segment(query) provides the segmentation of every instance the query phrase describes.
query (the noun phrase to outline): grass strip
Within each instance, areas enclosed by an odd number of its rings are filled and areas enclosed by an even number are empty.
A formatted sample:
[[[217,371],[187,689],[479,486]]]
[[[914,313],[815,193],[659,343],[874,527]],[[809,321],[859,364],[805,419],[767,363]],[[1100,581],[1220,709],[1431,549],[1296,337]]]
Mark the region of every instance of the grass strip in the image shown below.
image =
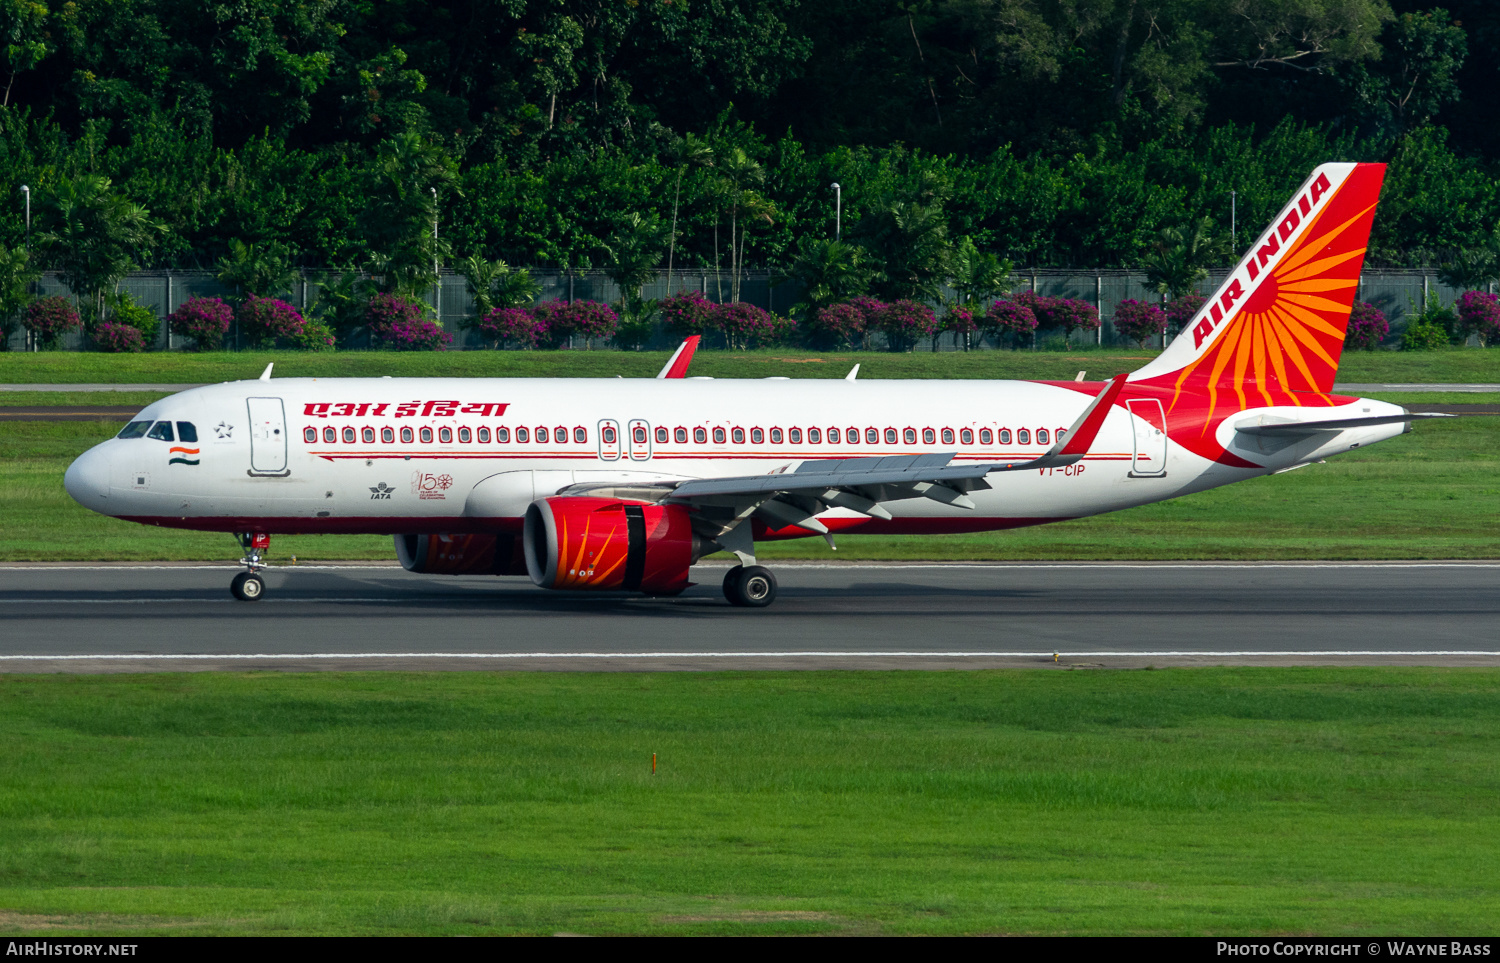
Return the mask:
[[[626,674],[229,674],[0,677],[0,921],[11,932],[424,934],[549,933],[886,933],[1451,934],[1500,928],[1500,818],[1492,802],[1500,788],[1500,671],[1367,669]]]
[[[275,362],[277,377],[335,376],[651,377],[663,366],[670,352],[600,351],[465,351],[426,353],[351,351],[320,354],[281,352],[156,353],[116,355],[72,352],[0,353],[0,383],[202,383],[256,378],[268,362]],[[861,365],[860,378],[953,378],[976,379],[1029,378],[1071,380],[1081,368],[1094,380],[1142,367],[1156,351],[1082,348],[1070,351],[886,352],[818,352],[789,348],[750,351],[701,350],[693,362],[692,374],[719,377],[843,377],[856,362]],[[1339,381],[1358,383],[1500,383],[1500,351],[1451,347],[1430,352],[1346,352],[1340,364]]]
[[[1422,421],[1407,435],[1303,469],[1094,518],[1006,532],[935,536],[840,535],[836,554],[820,540],[763,543],[757,551],[767,559],[849,560],[1266,559],[1500,558],[1500,418],[1476,417]],[[227,535],[152,528],[97,515],[72,502],[61,485],[67,464],[88,447],[111,436],[120,426],[106,422],[0,422],[0,561],[122,560],[232,561],[239,551]],[[277,536],[270,560],[393,559],[391,539],[381,536]]]

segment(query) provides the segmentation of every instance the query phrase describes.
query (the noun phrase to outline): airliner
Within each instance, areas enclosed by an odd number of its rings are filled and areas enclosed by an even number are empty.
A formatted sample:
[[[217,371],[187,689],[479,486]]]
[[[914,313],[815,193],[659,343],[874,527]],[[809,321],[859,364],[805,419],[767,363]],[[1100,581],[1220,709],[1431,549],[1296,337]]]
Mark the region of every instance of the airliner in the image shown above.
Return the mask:
[[[372,533],[393,536],[396,557],[412,573],[523,575],[547,590],[675,595],[690,587],[690,567],[709,553],[728,552],[739,560],[723,579],[723,594],[736,607],[767,607],[777,595],[777,579],[755,559],[757,542],[859,533],[929,536],[1008,529],[1097,515],[1298,468],[1408,432],[1416,415],[1395,404],[1331,394],[1384,173],[1384,164],[1328,163],[1313,172],[1184,330],[1144,368],[1103,381],[891,381],[848,378],[735,380],[684,377],[695,345],[686,342],[655,379],[273,378],[270,366],[260,378],[191,389],[152,403],[113,438],[82,454],[65,473],[68,494],[94,512],[149,525],[233,533],[244,554],[230,590],[244,602],[263,598],[265,556],[273,534]]]

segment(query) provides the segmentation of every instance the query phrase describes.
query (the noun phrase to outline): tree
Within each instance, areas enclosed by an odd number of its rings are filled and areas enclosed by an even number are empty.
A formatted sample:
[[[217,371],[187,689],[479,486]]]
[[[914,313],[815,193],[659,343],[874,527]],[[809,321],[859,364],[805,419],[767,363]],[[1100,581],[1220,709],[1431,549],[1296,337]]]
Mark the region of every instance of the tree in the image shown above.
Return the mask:
[[[1451,21],[1446,10],[1436,7],[1428,12],[1404,13],[1387,27],[1383,39],[1384,57],[1370,64],[1357,65],[1351,72],[1351,86],[1367,112],[1379,125],[1397,133],[1426,125],[1443,106],[1458,101],[1460,94],[1456,79],[1467,52],[1467,39],[1464,29]]]
[[[926,300],[934,297],[942,281],[951,275],[950,264],[951,248],[941,202],[936,200],[926,203],[913,200],[888,200],[864,216],[850,233],[866,249],[883,276],[875,285],[875,290],[886,300]]]
[[[532,303],[541,292],[541,285],[525,269],[513,269],[503,261],[489,261],[477,255],[472,255],[460,264],[460,273],[465,277],[467,289],[475,304],[474,319],[483,319],[496,309],[520,308]]]
[[[714,161],[713,149],[692,134],[688,134],[686,138],[675,145],[676,163],[677,170],[675,182],[672,217],[669,239],[668,258],[668,270],[666,292],[669,297],[672,293],[671,289],[676,245],[679,207],[683,174],[690,167],[711,167]]]
[[[785,278],[798,281],[803,285],[803,300],[792,309],[810,323],[826,307],[866,292],[878,273],[868,262],[866,252],[856,245],[836,240],[805,238],[798,245],[795,256],[784,272]]]
[[[669,236],[668,229],[653,215],[644,218],[639,212],[633,211],[619,221],[608,243],[605,273],[621,289],[620,323],[614,335],[617,343],[639,350],[650,337],[651,329],[648,321],[658,302],[642,300],[642,287],[655,276],[663,255],[662,249]]]
[[[297,277],[297,272],[291,265],[289,247],[278,242],[244,242],[238,239],[229,239],[229,255],[216,262],[216,278],[220,283],[238,288],[246,295],[267,296],[287,290]]]
[[[0,243],[0,351],[8,350],[10,339],[19,323],[19,314],[33,299],[31,287],[41,274],[32,264],[29,252],[22,248],[10,249]]]
[[[0,62],[8,73],[3,97],[0,101],[0,106],[9,107],[15,79],[21,73],[35,68],[51,51],[46,23],[49,13],[47,5],[31,0],[0,0]]]
[[[40,193],[37,216],[40,229],[35,240],[50,262],[57,267],[65,284],[78,295],[88,324],[102,320],[105,292],[111,290],[125,274],[137,269],[140,253],[152,247],[166,226],[152,219],[146,208],[112,191],[110,179],[94,174],[84,174],[61,183],[54,191]]]
[[[367,248],[370,273],[376,275],[382,291],[413,299],[437,283],[439,260],[448,252],[447,242],[436,236],[439,192],[450,188],[456,179],[456,163],[445,150],[415,133],[405,132],[382,143],[370,174],[370,199],[357,220]]]
[[[730,215],[730,246],[731,302],[740,301],[740,286],[743,263],[744,231],[740,229],[741,217],[746,223],[757,220],[772,221],[776,207],[755,189],[765,184],[765,169],[741,147],[732,147],[718,156],[716,169],[720,174],[721,204],[728,207]]]
[[[1480,247],[1459,249],[1443,260],[1438,273],[1439,278],[1444,284],[1463,290],[1481,289],[1491,281],[1500,278],[1500,228],[1491,234],[1487,244]]]
[[[1187,293],[1208,276],[1207,267],[1224,259],[1226,252],[1225,240],[1215,233],[1213,220],[1202,218],[1180,225],[1169,226],[1160,230],[1142,264],[1147,281],[1158,291],[1175,299]]]

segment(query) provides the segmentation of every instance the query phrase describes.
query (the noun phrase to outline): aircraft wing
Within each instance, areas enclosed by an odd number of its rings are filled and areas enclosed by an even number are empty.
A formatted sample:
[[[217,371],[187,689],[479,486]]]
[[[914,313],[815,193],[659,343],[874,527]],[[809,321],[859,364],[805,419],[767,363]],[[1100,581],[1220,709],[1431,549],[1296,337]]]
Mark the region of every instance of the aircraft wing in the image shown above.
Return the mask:
[[[702,336],[693,335],[686,338],[655,377],[657,379],[681,379],[686,377],[686,373]]]
[[[892,516],[880,503],[922,497],[960,508],[975,508],[967,492],[991,488],[985,478],[989,473],[1059,467],[1074,464],[1085,456],[1126,381],[1123,374],[1113,379],[1048,451],[1038,458],[998,463],[952,464],[956,452],[844,459],[823,459],[800,462],[793,470],[759,475],[691,480],[675,484],[666,500],[694,505],[706,527],[717,515],[720,531],[704,533],[720,542],[750,516],[759,516],[774,528],[795,525],[827,535],[827,528],[813,516],[837,506],[887,520]]]

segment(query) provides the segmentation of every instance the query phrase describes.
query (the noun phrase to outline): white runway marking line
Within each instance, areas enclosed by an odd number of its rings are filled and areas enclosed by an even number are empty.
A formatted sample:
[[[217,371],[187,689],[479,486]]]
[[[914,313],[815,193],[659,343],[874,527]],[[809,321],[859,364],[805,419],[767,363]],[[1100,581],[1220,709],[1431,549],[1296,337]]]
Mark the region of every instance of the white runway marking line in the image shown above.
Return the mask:
[[[560,652],[492,653],[475,652],[321,653],[289,653],[79,654],[20,654],[0,655],[0,661],[54,661],[211,660],[244,661],[345,659],[352,660],[398,659],[493,660],[553,659],[599,660],[616,659],[910,658],[1081,658],[1274,657],[1459,656],[1498,657],[1500,650],[1321,650],[1275,651],[1252,650],[1194,651],[1103,652],[881,651],[693,652]]]
[[[1339,562],[1310,560],[1305,561],[1235,562],[1050,562],[1026,563],[998,562],[933,562],[887,563],[842,562],[832,563],[770,561],[773,567],[785,570],[824,570],[847,571],[989,569],[1000,570],[1057,569],[1155,570],[1170,569],[1343,569],[1458,568],[1500,568],[1500,561],[1468,561],[1464,560]],[[227,564],[209,565],[71,565],[0,563],[0,572],[95,571],[99,572],[124,571],[237,571],[239,567]],[[276,565],[264,570],[270,574],[300,571],[360,571],[376,573],[396,573],[404,571],[393,563],[389,565],[350,565],[322,564]],[[729,563],[697,566],[708,569],[730,568]],[[466,576],[477,579],[495,576]],[[447,578],[452,576],[425,576]]]

